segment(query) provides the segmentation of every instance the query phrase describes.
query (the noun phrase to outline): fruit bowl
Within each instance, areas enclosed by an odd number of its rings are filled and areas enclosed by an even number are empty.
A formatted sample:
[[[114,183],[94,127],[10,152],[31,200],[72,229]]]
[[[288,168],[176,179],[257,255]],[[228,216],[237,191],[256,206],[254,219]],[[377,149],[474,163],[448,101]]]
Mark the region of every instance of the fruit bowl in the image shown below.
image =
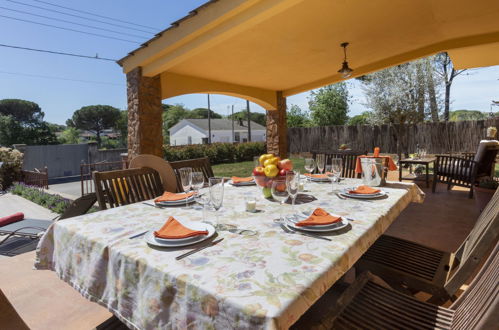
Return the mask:
[[[253,175],[254,179],[257,185],[263,188],[262,191],[265,198],[270,199],[272,198],[271,188],[274,181],[281,181],[283,186],[282,190],[283,189],[286,189],[286,177],[284,176],[269,177],[262,175],[264,176],[259,176]]]

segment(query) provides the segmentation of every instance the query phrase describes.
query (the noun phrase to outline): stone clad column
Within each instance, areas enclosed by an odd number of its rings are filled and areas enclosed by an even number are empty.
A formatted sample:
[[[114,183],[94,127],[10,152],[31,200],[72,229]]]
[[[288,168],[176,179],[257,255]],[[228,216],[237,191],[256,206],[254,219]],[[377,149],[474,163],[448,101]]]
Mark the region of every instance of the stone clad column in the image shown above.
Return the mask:
[[[277,109],[267,111],[266,134],[267,152],[277,155],[284,159],[287,158],[288,147],[287,134],[286,102],[286,98],[282,96],[282,92],[276,92],[277,102]]]
[[[136,155],[143,154],[150,154],[163,157],[163,152],[162,147],[163,143],[162,128],[162,114],[163,110],[161,100],[161,83],[159,75],[154,77],[146,77],[142,76],[142,70],[140,66],[127,73],[128,118],[128,160],[133,159]]]

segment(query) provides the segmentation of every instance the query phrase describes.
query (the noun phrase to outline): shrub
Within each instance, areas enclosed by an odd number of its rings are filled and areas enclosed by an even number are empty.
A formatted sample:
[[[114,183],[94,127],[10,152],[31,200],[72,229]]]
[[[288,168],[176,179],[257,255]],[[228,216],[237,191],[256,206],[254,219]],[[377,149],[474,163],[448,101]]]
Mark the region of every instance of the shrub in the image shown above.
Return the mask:
[[[22,197],[46,208],[56,213],[61,214],[67,209],[71,203],[71,200],[62,197],[58,195],[46,193],[41,189],[37,187],[31,186],[26,185],[22,183],[15,183],[9,190],[10,193],[21,196]]]
[[[201,145],[203,144],[184,146],[164,146],[164,155],[166,160],[171,161],[185,160],[197,158],[208,157],[211,164],[217,164],[231,162],[236,162],[252,160],[254,156],[258,156],[266,152],[266,146],[264,142],[249,142],[240,144],[226,143],[214,143],[210,145]]]
[[[0,191],[5,190],[12,185],[12,183],[20,178],[21,172],[23,155],[20,151],[13,149],[2,147],[0,147],[0,162],[3,162],[3,164],[0,168]]]

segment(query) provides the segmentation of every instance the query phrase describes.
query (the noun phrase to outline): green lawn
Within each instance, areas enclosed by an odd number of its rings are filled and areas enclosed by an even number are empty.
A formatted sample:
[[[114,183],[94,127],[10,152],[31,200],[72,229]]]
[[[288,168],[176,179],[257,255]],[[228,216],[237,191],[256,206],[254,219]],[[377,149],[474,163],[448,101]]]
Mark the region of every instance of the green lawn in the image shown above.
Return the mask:
[[[212,166],[215,176],[222,176],[226,177],[237,176],[243,177],[246,176],[250,176],[254,167],[254,161],[246,161],[244,162],[234,163],[220,164]],[[292,158],[293,166],[294,164],[294,169],[298,170],[304,174],[304,160],[301,158]]]

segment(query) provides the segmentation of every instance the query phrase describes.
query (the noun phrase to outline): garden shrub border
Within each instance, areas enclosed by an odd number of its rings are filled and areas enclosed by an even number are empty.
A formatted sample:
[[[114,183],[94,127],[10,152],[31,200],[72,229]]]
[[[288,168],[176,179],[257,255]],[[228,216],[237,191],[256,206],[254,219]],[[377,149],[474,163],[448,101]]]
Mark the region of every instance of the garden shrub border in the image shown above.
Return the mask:
[[[46,192],[42,189],[38,187],[26,185],[22,183],[15,183],[6,191],[11,193],[22,197],[34,203],[44,207],[50,210],[55,213],[61,214],[68,208],[72,201],[73,200],[68,199],[56,194],[51,194]]]
[[[265,142],[247,142],[243,143],[221,143],[203,144],[183,146],[172,146],[164,145],[163,147],[165,159],[169,161],[175,161],[199,158],[208,157],[212,165],[224,163],[240,162],[253,160],[253,157],[266,153],[266,146]]]

